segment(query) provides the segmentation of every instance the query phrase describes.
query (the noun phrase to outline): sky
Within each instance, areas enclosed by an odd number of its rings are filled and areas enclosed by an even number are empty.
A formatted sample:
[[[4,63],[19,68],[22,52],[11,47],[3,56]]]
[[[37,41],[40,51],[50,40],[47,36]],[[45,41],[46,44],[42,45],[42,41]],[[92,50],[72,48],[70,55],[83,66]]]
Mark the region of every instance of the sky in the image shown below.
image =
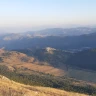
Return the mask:
[[[17,32],[29,30],[42,28],[51,27],[58,27],[74,26],[79,25],[77,26],[86,25],[95,25],[96,23],[96,0],[0,0],[0,30],[11,31]]]

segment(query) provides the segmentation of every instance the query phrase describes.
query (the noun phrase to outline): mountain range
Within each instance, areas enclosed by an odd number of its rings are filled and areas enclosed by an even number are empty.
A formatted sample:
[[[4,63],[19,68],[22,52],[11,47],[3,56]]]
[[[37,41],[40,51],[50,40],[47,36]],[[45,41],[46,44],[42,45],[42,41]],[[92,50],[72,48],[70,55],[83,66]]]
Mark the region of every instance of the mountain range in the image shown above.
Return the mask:
[[[14,34],[16,33],[12,34],[0,35],[0,45],[1,49],[3,47],[8,50],[16,49],[37,48],[41,48],[50,47],[58,49],[69,50],[74,49],[91,48],[95,48],[96,46],[95,47],[96,43],[95,45],[96,37],[96,29],[94,28],[81,28],[65,29],[59,29],[53,28],[55,29],[49,29],[43,30],[39,32],[36,32],[35,33],[40,35],[36,36],[38,35],[31,35],[35,32],[30,32],[27,33],[27,32],[20,34]],[[63,34],[64,35],[59,35],[60,31],[62,33],[61,30],[65,30],[69,31],[65,33],[68,34],[66,35]],[[81,34],[77,35],[74,33],[78,33],[78,29],[79,30]],[[72,35],[68,35],[72,33],[71,31],[73,31],[74,34]],[[46,36],[43,35],[47,34],[46,35]],[[55,35],[52,35],[53,34]]]
[[[14,33],[0,34],[0,74],[2,75],[7,77],[8,82],[12,82],[9,79],[13,80],[20,83],[26,84],[32,86],[39,86],[39,87],[31,87],[30,88],[24,85],[24,86],[22,84],[22,88],[24,87],[24,90],[28,90],[28,95],[31,91],[35,90],[39,90],[38,92],[45,87],[50,87],[65,90],[62,92],[69,91],[83,93],[87,95],[90,95],[95,96],[96,92],[96,76],[95,78],[96,72],[96,43],[96,28],[82,28],[78,27],[80,28],[66,28],[68,29],[58,28],[46,29],[44,30],[31,32],[31,31],[23,33]],[[16,93],[18,91],[20,93],[17,89],[13,91],[14,87],[10,87],[13,89],[11,91]],[[0,87],[0,92],[4,92],[1,95],[5,92],[1,87],[3,86]],[[57,93],[52,92],[55,93],[50,95],[54,96],[58,96]],[[45,93],[49,93],[44,91],[45,92],[43,96],[47,96],[49,95],[45,95]],[[59,94],[59,96],[64,96],[64,94],[62,95]],[[37,88],[42,88],[40,90]],[[21,84],[19,87],[21,88]],[[31,88],[33,88],[33,90],[31,90]],[[1,79],[0,80],[4,83]],[[15,83],[14,86],[16,87]],[[40,86],[44,86],[42,87],[40,87]],[[51,89],[54,90],[56,89]]]

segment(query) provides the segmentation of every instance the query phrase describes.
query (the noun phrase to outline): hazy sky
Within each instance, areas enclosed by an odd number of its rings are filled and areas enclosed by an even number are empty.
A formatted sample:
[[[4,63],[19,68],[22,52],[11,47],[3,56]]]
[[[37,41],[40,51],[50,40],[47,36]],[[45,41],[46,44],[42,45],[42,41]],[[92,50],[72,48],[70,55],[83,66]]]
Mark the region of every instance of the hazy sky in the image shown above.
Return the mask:
[[[87,25],[96,24],[96,0],[0,0],[0,29],[11,30],[13,31],[15,28],[15,31],[25,30],[25,29],[29,30],[33,28],[47,27],[54,26],[59,27],[61,26],[74,24]]]

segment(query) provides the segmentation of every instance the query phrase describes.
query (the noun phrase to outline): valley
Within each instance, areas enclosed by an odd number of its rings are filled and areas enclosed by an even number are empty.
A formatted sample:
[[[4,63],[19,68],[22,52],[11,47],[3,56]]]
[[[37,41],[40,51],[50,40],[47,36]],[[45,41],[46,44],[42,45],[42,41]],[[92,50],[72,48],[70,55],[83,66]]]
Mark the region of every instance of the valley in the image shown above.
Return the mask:
[[[96,85],[95,84],[95,76],[94,78],[95,72],[93,75],[93,71],[88,72],[90,71],[89,70],[83,69],[78,68],[69,66],[70,65],[65,62],[69,61],[67,60],[74,56],[76,53],[72,53],[67,51],[54,49],[49,47],[48,48],[40,49],[34,49],[36,50],[28,49],[17,50],[11,51],[7,51],[3,49],[0,49],[0,74],[4,75],[13,80],[18,82],[30,85],[39,86],[43,86],[55,88],[62,89],[67,91],[71,91],[76,92],[87,94],[95,94]],[[80,78],[81,77],[83,78]],[[89,86],[91,87],[88,87]]]
[[[58,33],[54,35],[54,31],[62,31],[61,33],[65,30],[57,29],[51,29],[54,30],[52,34],[48,31],[44,30],[45,33],[40,32],[38,36],[34,33],[33,37],[33,33],[30,32],[25,34],[12,34],[2,35],[0,39],[0,48],[1,46],[0,53],[0,74],[10,79],[20,83],[36,87],[37,86],[42,87],[41,90],[43,87],[47,87],[56,88],[56,90],[68,91],[69,93],[72,92],[72,95],[75,92],[82,94],[90,95],[95,96],[96,94],[96,76],[95,78],[96,72],[96,51],[95,42],[96,36],[95,29],[90,29],[91,30],[88,34],[84,34],[73,36],[75,35],[68,36],[64,36],[64,32],[62,36]],[[89,29],[83,28],[85,29],[80,28],[83,30],[88,31]],[[69,32],[72,32],[72,30],[80,30],[78,29],[70,29],[71,31]],[[51,96],[49,95],[43,95],[46,96]],[[27,90],[31,92],[28,88]],[[28,33],[29,34],[31,35],[29,37]],[[65,96],[63,95],[58,95],[61,96]],[[47,92],[43,91],[45,92],[44,94]]]

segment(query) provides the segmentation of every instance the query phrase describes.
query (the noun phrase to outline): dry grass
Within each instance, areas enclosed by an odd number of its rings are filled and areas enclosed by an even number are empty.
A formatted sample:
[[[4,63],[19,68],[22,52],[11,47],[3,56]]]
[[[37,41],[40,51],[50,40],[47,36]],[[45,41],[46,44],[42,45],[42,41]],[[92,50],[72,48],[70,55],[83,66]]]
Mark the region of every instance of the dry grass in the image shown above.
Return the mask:
[[[18,83],[15,82],[10,80],[3,76],[0,76],[0,96],[88,96],[86,95],[77,93],[69,92],[61,90],[51,88],[45,87],[38,87],[26,85]]]
[[[64,76],[65,75],[65,71],[57,68],[55,68],[51,66],[45,62],[40,62],[36,60],[35,59],[36,58],[30,57],[29,57],[25,54],[19,52],[11,51],[6,51],[2,50],[0,53],[0,58],[2,58],[2,62],[0,62],[0,65],[6,65],[12,72],[14,69],[15,68],[26,68],[26,69],[35,71],[40,72],[47,73],[57,76]],[[35,60],[35,62],[33,61]]]

